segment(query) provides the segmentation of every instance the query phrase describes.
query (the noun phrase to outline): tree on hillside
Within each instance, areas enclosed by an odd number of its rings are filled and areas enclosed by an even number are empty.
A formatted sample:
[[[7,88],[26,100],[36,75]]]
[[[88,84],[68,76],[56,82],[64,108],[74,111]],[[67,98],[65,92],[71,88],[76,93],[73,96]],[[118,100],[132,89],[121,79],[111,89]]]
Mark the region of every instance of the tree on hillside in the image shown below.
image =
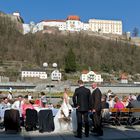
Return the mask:
[[[72,72],[76,72],[76,60],[75,55],[71,47],[68,51],[67,55],[65,57],[65,72],[68,73]]]
[[[133,37],[137,37],[139,34],[139,30],[136,26],[133,30],[133,34],[132,32]]]

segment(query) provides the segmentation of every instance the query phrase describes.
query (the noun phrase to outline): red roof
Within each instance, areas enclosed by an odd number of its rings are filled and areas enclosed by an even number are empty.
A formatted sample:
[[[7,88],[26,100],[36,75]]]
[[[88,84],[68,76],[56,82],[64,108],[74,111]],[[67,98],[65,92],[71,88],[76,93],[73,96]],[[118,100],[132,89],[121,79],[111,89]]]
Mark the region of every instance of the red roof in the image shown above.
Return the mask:
[[[82,74],[86,74],[89,73],[90,71],[87,70],[84,70],[82,71]],[[96,74],[96,72],[95,71],[93,71]],[[92,70],[91,70],[92,71]]]
[[[121,77],[121,79],[128,79],[128,77],[124,74],[122,74]]]
[[[83,69],[82,74],[86,74],[90,71],[87,70],[84,70]]]
[[[45,22],[65,22],[67,20],[42,20]]]
[[[79,20],[80,22],[80,17],[75,15],[71,15],[67,17],[67,20]]]

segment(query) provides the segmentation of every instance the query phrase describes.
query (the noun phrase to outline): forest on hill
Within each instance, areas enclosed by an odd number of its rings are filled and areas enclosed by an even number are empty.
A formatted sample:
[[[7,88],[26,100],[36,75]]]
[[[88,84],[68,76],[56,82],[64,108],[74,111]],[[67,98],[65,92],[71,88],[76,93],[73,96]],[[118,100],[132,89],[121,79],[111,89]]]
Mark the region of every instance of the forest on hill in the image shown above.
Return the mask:
[[[13,21],[9,18],[1,17],[0,15],[0,64],[6,61],[16,61],[25,62],[29,64],[25,67],[32,68],[37,68],[42,67],[43,62],[47,62],[47,63],[51,64],[55,62],[58,64],[58,67],[67,72],[72,72],[81,71],[85,69],[91,69],[96,71],[112,73],[110,72],[115,71],[120,71],[126,72],[132,74],[136,73],[140,73],[140,48],[134,45],[129,45],[131,44],[118,41],[106,40],[99,37],[91,36],[81,32],[77,33],[70,33],[67,35],[63,35],[59,33],[51,34],[44,33],[46,34],[39,33],[33,34],[29,33],[25,35],[21,33]]]

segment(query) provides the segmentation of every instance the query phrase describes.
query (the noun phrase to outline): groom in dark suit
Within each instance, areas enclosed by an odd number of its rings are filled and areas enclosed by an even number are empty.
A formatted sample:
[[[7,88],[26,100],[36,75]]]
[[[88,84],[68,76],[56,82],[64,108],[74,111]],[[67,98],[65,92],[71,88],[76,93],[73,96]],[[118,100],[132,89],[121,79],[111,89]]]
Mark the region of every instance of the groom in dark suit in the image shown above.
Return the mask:
[[[91,111],[91,93],[89,89],[85,87],[84,88],[83,82],[82,80],[78,80],[79,88],[77,88],[76,87],[75,92],[73,96],[73,100],[74,106],[77,110],[76,109],[77,121],[77,135],[74,137],[81,138],[82,138],[82,125],[84,121],[85,127],[85,136],[88,137],[89,135],[89,128],[88,113],[90,109]]]

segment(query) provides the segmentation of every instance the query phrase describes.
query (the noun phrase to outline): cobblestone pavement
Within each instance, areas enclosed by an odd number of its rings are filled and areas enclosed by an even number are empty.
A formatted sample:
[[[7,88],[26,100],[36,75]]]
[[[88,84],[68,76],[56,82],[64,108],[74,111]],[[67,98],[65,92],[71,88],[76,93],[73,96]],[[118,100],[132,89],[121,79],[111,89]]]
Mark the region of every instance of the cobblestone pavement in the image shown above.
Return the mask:
[[[55,132],[47,133],[48,132],[41,133],[37,132],[39,131],[34,131],[26,132],[23,128],[21,133],[17,134],[12,134],[11,132],[7,133],[6,134],[4,130],[0,130],[0,140],[78,140],[78,138],[75,138],[73,132],[65,132],[67,131],[59,132]],[[127,128],[123,126],[116,126],[118,127],[112,126],[106,126],[104,129],[104,136],[98,137],[96,137],[92,134],[94,133],[90,133],[89,137],[87,138],[83,135],[82,139],[89,140],[131,140],[139,140],[140,138],[140,125],[136,125],[138,126],[129,127]]]

